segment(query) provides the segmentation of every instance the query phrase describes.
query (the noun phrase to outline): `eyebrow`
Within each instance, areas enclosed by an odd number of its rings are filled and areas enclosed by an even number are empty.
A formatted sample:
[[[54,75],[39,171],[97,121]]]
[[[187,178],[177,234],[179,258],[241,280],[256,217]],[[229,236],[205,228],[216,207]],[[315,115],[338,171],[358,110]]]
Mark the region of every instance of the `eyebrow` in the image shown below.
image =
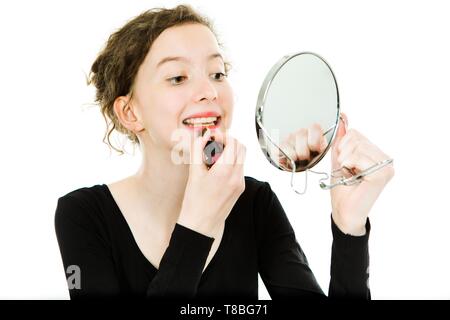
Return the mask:
[[[160,67],[163,64],[167,62],[174,61],[181,61],[188,62],[190,61],[186,58],[184,57],[168,56],[170,57],[163,58],[156,66],[156,68]],[[224,60],[221,54],[219,53],[213,53],[206,58],[209,60],[211,60],[216,58],[220,58],[223,60]]]

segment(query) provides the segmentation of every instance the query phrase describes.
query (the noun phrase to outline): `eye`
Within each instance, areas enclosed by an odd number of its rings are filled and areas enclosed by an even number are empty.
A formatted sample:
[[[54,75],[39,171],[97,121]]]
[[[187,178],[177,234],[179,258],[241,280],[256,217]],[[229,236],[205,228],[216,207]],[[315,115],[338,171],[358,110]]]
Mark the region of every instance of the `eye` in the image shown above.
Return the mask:
[[[184,76],[177,76],[175,77],[169,78],[168,81],[170,81],[171,84],[176,85],[180,84],[186,77]]]
[[[212,74],[214,75],[214,80],[216,80],[220,81],[224,80],[225,77],[227,77],[227,75],[221,72],[217,73]]]

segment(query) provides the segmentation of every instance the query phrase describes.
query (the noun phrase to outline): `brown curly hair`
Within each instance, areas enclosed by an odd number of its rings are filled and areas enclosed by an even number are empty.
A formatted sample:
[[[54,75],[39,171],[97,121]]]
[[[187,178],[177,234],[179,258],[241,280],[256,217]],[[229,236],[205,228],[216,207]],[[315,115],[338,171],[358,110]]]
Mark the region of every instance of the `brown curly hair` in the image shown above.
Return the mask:
[[[93,84],[96,88],[96,97],[95,101],[99,106],[106,124],[106,132],[102,141],[122,155],[124,151],[115,147],[110,140],[111,133],[115,130],[126,135],[134,145],[139,145],[139,141],[136,135],[121,124],[114,111],[113,105],[116,98],[120,96],[133,95],[133,84],[139,68],[157,37],[166,29],[171,27],[189,23],[198,23],[208,27],[218,39],[212,23],[208,18],[198,13],[188,5],[179,5],[172,9],[162,8],[154,8],[143,12],[129,21],[122,27],[111,35],[93,63],[87,81],[87,85]],[[231,68],[230,62],[225,62],[226,72]],[[219,46],[223,45],[218,41]]]

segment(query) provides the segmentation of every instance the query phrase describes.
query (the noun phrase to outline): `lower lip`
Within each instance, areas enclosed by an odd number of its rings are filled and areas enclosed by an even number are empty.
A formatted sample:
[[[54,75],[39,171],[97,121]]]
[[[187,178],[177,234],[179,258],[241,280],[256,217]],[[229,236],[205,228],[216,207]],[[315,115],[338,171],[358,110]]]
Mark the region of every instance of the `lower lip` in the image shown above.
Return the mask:
[[[194,130],[200,130],[204,128],[215,129],[219,127],[220,127],[221,122],[221,118],[218,118],[218,119],[215,125],[214,124],[210,125],[195,126],[191,126],[184,124],[182,125],[189,129]]]

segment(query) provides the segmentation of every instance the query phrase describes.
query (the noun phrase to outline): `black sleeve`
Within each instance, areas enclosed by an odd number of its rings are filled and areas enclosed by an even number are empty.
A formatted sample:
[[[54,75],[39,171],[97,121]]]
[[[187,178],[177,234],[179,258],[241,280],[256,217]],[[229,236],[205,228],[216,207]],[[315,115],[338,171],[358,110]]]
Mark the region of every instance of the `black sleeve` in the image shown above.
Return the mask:
[[[329,296],[339,298],[353,298],[370,300],[371,296],[368,282],[369,276],[369,255],[368,242],[371,226],[368,218],[366,222],[366,233],[362,236],[353,236],[343,233],[336,225],[332,219],[331,220],[333,239],[331,263],[331,279],[329,289]]]
[[[269,185],[266,181],[259,191],[257,199],[256,210],[258,217],[257,227],[258,257],[259,273],[272,299],[305,298],[326,298],[313,273],[309,267],[307,259],[296,239],[295,233],[281,204]],[[343,234],[332,220],[332,230],[333,238],[331,264],[331,277],[328,297],[333,298],[343,298],[348,297],[370,299],[370,292],[367,285],[369,260],[368,251],[368,239],[371,225],[367,222],[365,235],[360,237]]]
[[[58,199],[55,217],[55,230],[64,266],[67,271],[70,266],[76,266],[80,271],[81,281],[79,286],[73,286],[67,273],[70,295],[71,299],[86,298],[105,298],[121,296],[119,281],[111,253],[111,248],[106,236],[101,232],[101,223],[96,222],[94,212],[77,199],[66,195]],[[163,256],[157,273],[148,286],[147,296],[155,298],[174,297],[180,297],[191,298],[195,296],[205,263],[214,239],[176,223],[168,247]]]
[[[159,270],[149,286],[147,294],[149,297],[160,298],[187,298],[192,299],[196,297],[197,290],[207,258],[213,242],[214,238],[202,234],[177,223],[172,234],[168,247],[160,262]]]

